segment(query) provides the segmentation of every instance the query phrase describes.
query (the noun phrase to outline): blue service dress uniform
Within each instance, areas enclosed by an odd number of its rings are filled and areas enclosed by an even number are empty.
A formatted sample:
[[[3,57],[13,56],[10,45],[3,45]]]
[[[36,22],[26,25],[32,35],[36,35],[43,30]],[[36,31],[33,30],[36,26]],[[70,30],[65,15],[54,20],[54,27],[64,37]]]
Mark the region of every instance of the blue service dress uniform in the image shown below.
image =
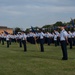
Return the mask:
[[[4,45],[4,33],[2,33],[1,36],[2,45]]]
[[[10,37],[9,34],[6,34],[6,38],[7,44],[7,48],[9,48],[10,41]]]
[[[57,36],[57,45],[59,46],[60,45],[60,41],[59,32],[56,30],[54,30],[54,32]]]
[[[54,37],[54,41],[56,47],[57,45],[57,37],[58,37],[55,32]]]
[[[67,37],[68,33],[63,29],[60,33],[60,39],[61,47],[63,55],[62,60],[67,60],[68,59],[67,48]]]
[[[70,49],[72,49],[72,34],[69,30],[68,35],[68,40],[70,45]]]
[[[40,44],[41,52],[44,52],[44,45],[43,47],[44,42],[44,38],[45,34],[42,32],[39,33]]]
[[[25,33],[22,33],[22,41],[24,48],[24,52],[28,51],[27,50],[26,43],[26,39],[27,37]]]
[[[1,33],[0,35],[0,44],[1,42]]]
[[[47,32],[48,33],[45,33],[46,42],[49,46],[51,43],[51,36],[49,32]]]
[[[72,33],[72,45],[75,46],[75,31],[73,32]]]
[[[35,44],[35,33],[31,32],[29,34],[29,41],[31,44]]]
[[[22,47],[22,34],[19,34],[19,46]]]

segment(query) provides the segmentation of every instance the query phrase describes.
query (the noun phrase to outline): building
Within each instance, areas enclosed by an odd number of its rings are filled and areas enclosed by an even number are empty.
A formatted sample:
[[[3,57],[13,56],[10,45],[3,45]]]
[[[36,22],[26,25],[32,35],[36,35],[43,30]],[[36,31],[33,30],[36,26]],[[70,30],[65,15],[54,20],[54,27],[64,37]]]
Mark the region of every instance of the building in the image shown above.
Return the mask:
[[[1,33],[5,31],[11,34],[13,34],[13,28],[9,28],[6,26],[0,26],[0,33]]]

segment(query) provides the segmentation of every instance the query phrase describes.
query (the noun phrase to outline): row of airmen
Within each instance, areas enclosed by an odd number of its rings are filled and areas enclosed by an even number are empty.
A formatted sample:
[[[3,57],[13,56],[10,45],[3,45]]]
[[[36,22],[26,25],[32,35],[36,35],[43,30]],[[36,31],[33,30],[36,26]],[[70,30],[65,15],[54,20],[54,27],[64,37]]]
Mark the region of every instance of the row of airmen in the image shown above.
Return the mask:
[[[29,32],[31,33],[26,34],[23,32],[20,33],[16,35],[13,35],[13,36],[9,34],[4,34],[3,32],[0,36],[0,42],[1,40],[3,45],[4,43],[4,38],[7,42],[7,47],[9,47],[9,42],[11,42],[11,40],[16,42],[16,39],[19,43],[21,48],[22,42],[24,46],[24,51],[27,51],[26,45],[26,41],[32,43],[36,44],[34,43],[40,43],[41,52],[44,52],[44,46],[43,45],[45,42],[48,43],[49,46],[51,42],[52,44],[53,40],[55,42],[55,46],[57,46],[57,42],[59,46],[59,42],[60,42],[63,55],[62,60],[67,60],[68,59],[67,50],[67,44],[69,41],[70,47],[70,49],[72,49],[72,45],[75,45],[75,32],[71,32],[69,31],[67,32],[62,25],[60,28],[61,30],[60,34],[58,31],[54,30],[54,32],[52,34],[48,32],[47,33],[43,33],[40,29],[40,32],[36,33]]]
[[[55,29],[53,33],[45,32],[47,33],[41,32],[36,33],[30,32],[27,34],[26,34],[23,32],[19,33],[16,35],[6,34],[2,32],[2,34],[0,34],[0,43],[2,40],[2,46],[4,44],[4,40],[8,41],[7,42],[7,47],[9,47],[9,40],[11,45],[11,42],[15,42],[18,41],[21,48],[22,46],[22,40],[24,40],[25,38],[26,41],[32,43],[30,44],[40,43],[40,40],[38,40],[44,38],[44,42],[43,40],[42,43],[47,43],[49,46],[51,43],[55,43],[55,46],[60,45],[60,33],[57,31]],[[67,33],[69,44],[70,42],[70,49],[72,49],[72,46],[75,45],[75,32],[72,32],[68,31]]]

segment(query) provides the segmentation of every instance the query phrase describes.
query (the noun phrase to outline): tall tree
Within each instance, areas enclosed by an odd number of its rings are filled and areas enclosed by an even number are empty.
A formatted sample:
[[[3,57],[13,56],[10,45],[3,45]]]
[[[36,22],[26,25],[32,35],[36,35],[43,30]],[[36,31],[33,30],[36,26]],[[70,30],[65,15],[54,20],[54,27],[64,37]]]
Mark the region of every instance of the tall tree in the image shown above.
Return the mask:
[[[55,23],[54,26],[59,26],[63,24],[61,21],[59,21]]]
[[[14,33],[17,33],[22,31],[21,28],[17,27],[14,29]]]

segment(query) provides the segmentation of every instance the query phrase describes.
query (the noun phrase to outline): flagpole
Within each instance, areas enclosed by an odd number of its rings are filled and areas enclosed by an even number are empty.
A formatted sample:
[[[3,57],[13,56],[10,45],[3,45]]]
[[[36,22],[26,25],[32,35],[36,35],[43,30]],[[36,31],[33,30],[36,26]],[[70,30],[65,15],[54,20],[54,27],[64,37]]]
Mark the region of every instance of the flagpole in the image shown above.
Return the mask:
[[[36,41],[36,37],[34,37],[35,41],[35,44],[38,50],[39,50],[39,47]]]
[[[74,21],[71,17],[71,23],[73,27],[72,28],[74,32]]]

